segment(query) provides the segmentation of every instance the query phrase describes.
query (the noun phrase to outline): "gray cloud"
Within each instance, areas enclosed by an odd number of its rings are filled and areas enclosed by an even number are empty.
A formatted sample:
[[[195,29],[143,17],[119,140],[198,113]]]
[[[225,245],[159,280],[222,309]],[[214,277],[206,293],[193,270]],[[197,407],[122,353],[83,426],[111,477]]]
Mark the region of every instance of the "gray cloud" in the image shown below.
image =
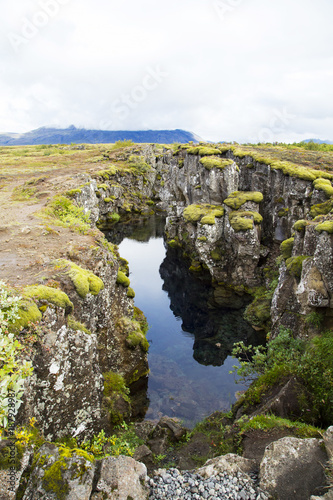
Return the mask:
[[[333,35],[330,24],[333,13],[333,4],[328,0],[318,0],[315,5],[311,0],[190,0],[159,2],[150,0],[119,2],[112,0],[97,0],[93,3],[87,0],[17,0],[4,6],[0,23],[1,32],[0,49],[2,64],[0,86],[0,131],[25,131],[45,125],[67,126],[73,124],[89,128],[127,129],[158,128],[185,128],[211,140],[235,140],[242,142],[253,140],[300,140],[309,136],[333,139],[333,104],[330,98],[333,80],[332,51]]]

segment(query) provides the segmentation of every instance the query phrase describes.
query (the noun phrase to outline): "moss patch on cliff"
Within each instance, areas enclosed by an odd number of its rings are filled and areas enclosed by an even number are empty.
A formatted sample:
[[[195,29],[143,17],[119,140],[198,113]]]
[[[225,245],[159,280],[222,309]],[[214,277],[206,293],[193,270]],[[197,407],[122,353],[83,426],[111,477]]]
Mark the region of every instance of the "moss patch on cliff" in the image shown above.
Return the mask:
[[[93,295],[97,295],[104,288],[104,284],[102,280],[90,271],[82,268],[72,262],[65,259],[57,259],[55,263],[56,268],[63,269],[66,274],[70,277],[78,294],[81,298],[85,298],[88,293],[90,293]]]
[[[46,218],[61,226],[70,228],[81,233],[87,233],[90,229],[90,218],[89,220],[90,213],[85,213],[84,209],[75,205],[70,199],[64,196],[58,195],[53,198],[53,199],[43,211],[39,214],[42,218]]]
[[[73,309],[73,304],[70,300],[66,293],[58,289],[42,285],[36,285],[34,286],[28,286],[23,290],[22,295],[40,301],[45,301],[50,303],[58,307],[65,309],[68,315]]]
[[[331,183],[330,180],[321,178],[317,178],[319,179],[314,180],[313,184],[315,189],[323,191],[328,198],[330,198],[333,194],[333,188]]]
[[[188,206],[184,209],[183,216],[187,223],[188,222],[194,223],[201,222],[201,224],[209,224],[211,225],[215,223],[215,217],[222,217],[224,213],[224,208],[220,206],[213,205],[207,204],[197,205],[193,204]]]
[[[323,203],[311,206],[310,213],[311,217],[314,218],[318,216],[319,215],[327,215],[333,208],[333,200],[329,200]]]
[[[116,284],[121,285],[124,287],[129,287],[130,283],[130,279],[128,278],[124,272],[119,270],[118,272]]]
[[[39,322],[42,318],[42,314],[33,300],[26,298],[27,299],[22,299],[19,303],[18,315],[19,317],[9,324],[9,331],[16,333],[23,329],[28,327],[30,323],[35,323]]]
[[[327,220],[329,221],[325,221],[319,224],[315,227],[315,230],[320,233],[325,231],[331,234],[333,233],[333,220]]]
[[[134,348],[139,345],[144,352],[148,352],[149,344],[146,338],[146,333],[145,324],[142,322],[134,318],[139,318],[139,315],[135,313],[133,319],[124,316],[118,320],[117,325],[121,332],[125,337],[126,345],[130,348]]]
[[[311,258],[310,256],[306,256],[303,255],[299,256],[291,257],[286,260],[286,264],[288,272],[292,275],[298,278],[302,277],[301,276],[303,263],[305,259]]]
[[[229,207],[235,210],[238,210],[241,206],[247,202],[253,202],[258,204],[263,201],[263,197],[262,193],[258,192],[247,192],[237,191],[232,193],[225,199],[223,203],[227,205]]]
[[[286,260],[290,258],[292,253],[294,241],[294,239],[293,237],[283,241],[280,246],[281,253],[283,258]]]
[[[296,222],[295,223],[293,227],[296,231],[301,232],[302,232],[309,223],[308,221],[301,219],[303,220],[299,220]]]
[[[232,165],[234,163],[233,160],[218,157],[214,156],[207,156],[200,159],[200,163],[208,170],[210,170],[214,168],[223,169],[228,166]]]
[[[188,148],[187,150],[188,154],[198,155],[203,156],[214,155],[218,155],[220,154],[220,150],[214,147],[208,146],[202,146],[198,145],[200,146],[192,147]]]
[[[68,327],[73,330],[76,331],[81,331],[89,335],[91,335],[91,331],[82,323],[76,320],[73,316],[69,316],[68,319]]]
[[[257,225],[261,223],[263,219],[261,215],[257,212],[253,211],[233,211],[229,213],[229,220],[232,227],[236,232],[243,231],[252,230],[255,224]]]

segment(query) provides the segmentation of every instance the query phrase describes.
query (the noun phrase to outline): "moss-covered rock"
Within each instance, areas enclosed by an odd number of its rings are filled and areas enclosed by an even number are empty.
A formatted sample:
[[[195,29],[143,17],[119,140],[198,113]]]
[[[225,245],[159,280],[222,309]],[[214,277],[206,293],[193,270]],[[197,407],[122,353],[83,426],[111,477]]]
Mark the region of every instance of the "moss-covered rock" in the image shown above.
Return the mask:
[[[320,204],[313,205],[310,210],[310,214],[312,218],[314,218],[320,215],[327,215],[333,208],[333,200],[329,200],[325,202]]]
[[[9,331],[16,333],[23,329],[28,327],[30,323],[35,323],[39,322],[42,318],[42,314],[41,312],[33,300],[27,298],[20,301],[19,305],[18,314],[19,317],[14,321],[10,323],[9,327]]]
[[[216,155],[220,154],[220,150],[216,148],[208,146],[195,146],[197,147],[192,147],[187,149],[188,154],[199,155],[201,156]]]
[[[328,198],[330,198],[333,194],[333,189],[330,179],[318,178],[314,180],[313,184],[315,189],[323,191]]]
[[[118,285],[121,285],[125,287],[129,287],[130,283],[130,279],[128,278],[124,272],[119,270],[118,273],[117,277],[117,281],[116,281]]]
[[[194,223],[201,222],[201,224],[215,224],[215,217],[222,217],[224,213],[224,208],[220,206],[215,205],[205,204],[197,205],[193,204],[188,206],[184,209],[183,215],[184,219],[188,222]]]
[[[31,298],[42,302],[45,301],[58,307],[65,309],[66,313],[68,314],[73,311],[73,304],[70,300],[66,293],[58,289],[42,285],[27,286],[23,291],[23,296]]]
[[[270,320],[270,312],[272,296],[269,292],[266,292],[261,295],[255,298],[252,303],[248,305],[245,311],[244,315],[244,319],[250,323],[250,324],[259,328],[265,328]]]
[[[238,210],[244,203],[249,202],[253,202],[258,204],[263,201],[263,197],[262,193],[258,192],[247,192],[237,191],[232,193],[225,199],[223,203],[227,205],[229,207],[235,210]]]
[[[290,258],[292,253],[294,241],[294,239],[293,237],[283,241],[280,246],[281,253],[284,259],[286,260]]]
[[[200,163],[208,170],[210,170],[214,168],[224,169],[224,168],[233,164],[233,160],[227,159],[214,156],[207,156],[200,159]]]
[[[298,278],[300,278],[301,277],[303,261],[312,257],[302,255],[300,256],[291,257],[286,260],[286,264],[288,272],[292,275]]]
[[[127,293],[127,297],[130,298],[135,298],[135,291],[132,289],[134,288],[128,287]]]
[[[298,220],[294,225],[293,227],[296,231],[301,232],[302,232],[309,223],[308,221],[304,220]]]
[[[318,224],[315,228],[315,230],[320,233],[324,231],[329,233],[332,234],[333,232],[333,220],[328,220]]]
[[[90,293],[93,295],[97,295],[104,288],[104,284],[102,280],[89,270],[84,269],[77,265],[72,262],[65,259],[60,259],[54,262],[57,269],[58,268],[63,269],[66,274],[70,277],[78,294],[81,298],[85,298],[88,293]]]

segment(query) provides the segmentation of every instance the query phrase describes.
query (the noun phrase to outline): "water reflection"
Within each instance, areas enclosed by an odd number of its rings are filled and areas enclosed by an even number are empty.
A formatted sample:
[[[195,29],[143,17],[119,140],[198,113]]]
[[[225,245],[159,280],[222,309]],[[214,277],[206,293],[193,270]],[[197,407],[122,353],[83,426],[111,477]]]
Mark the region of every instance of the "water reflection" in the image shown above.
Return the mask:
[[[150,370],[148,386],[149,407],[145,418],[159,418],[164,415],[179,417],[189,427],[216,410],[227,411],[235,400],[235,392],[245,388],[235,383],[234,375],[228,374],[235,362],[230,356],[233,343],[239,340],[252,340],[253,331],[242,319],[241,311],[217,307],[216,298],[207,275],[197,279],[188,270],[188,265],[177,252],[171,249],[166,253],[162,237],[164,220],[154,218],[147,221],[138,221],[134,224],[118,225],[116,233],[108,233],[110,241],[120,243],[119,249],[121,256],[129,260],[131,285],[136,291],[135,304],[146,313],[150,329],[147,336],[151,343],[148,358]]]

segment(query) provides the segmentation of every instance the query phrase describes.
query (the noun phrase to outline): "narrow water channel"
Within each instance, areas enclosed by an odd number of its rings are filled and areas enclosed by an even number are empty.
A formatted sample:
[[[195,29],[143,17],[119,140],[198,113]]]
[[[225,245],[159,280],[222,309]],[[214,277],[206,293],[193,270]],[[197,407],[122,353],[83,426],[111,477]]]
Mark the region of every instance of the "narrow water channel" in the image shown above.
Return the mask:
[[[152,219],[143,225],[123,226],[117,225],[117,232],[107,234],[109,240],[119,244],[120,255],[129,261],[131,285],[136,292],[135,305],[144,311],[150,327],[147,335],[150,345],[148,358],[150,371],[148,382],[149,407],[146,414],[146,419],[157,419],[164,415],[180,418],[186,426],[193,427],[196,423],[217,410],[228,411],[236,399],[235,393],[245,388],[240,384],[236,384],[234,375],[229,373],[236,361],[230,355],[231,344],[239,340],[248,340],[254,330],[245,323],[239,310],[235,311],[226,310],[208,311],[206,302],[207,285],[197,282],[188,271],[188,266],[171,250],[166,251],[162,237],[164,220]]]

